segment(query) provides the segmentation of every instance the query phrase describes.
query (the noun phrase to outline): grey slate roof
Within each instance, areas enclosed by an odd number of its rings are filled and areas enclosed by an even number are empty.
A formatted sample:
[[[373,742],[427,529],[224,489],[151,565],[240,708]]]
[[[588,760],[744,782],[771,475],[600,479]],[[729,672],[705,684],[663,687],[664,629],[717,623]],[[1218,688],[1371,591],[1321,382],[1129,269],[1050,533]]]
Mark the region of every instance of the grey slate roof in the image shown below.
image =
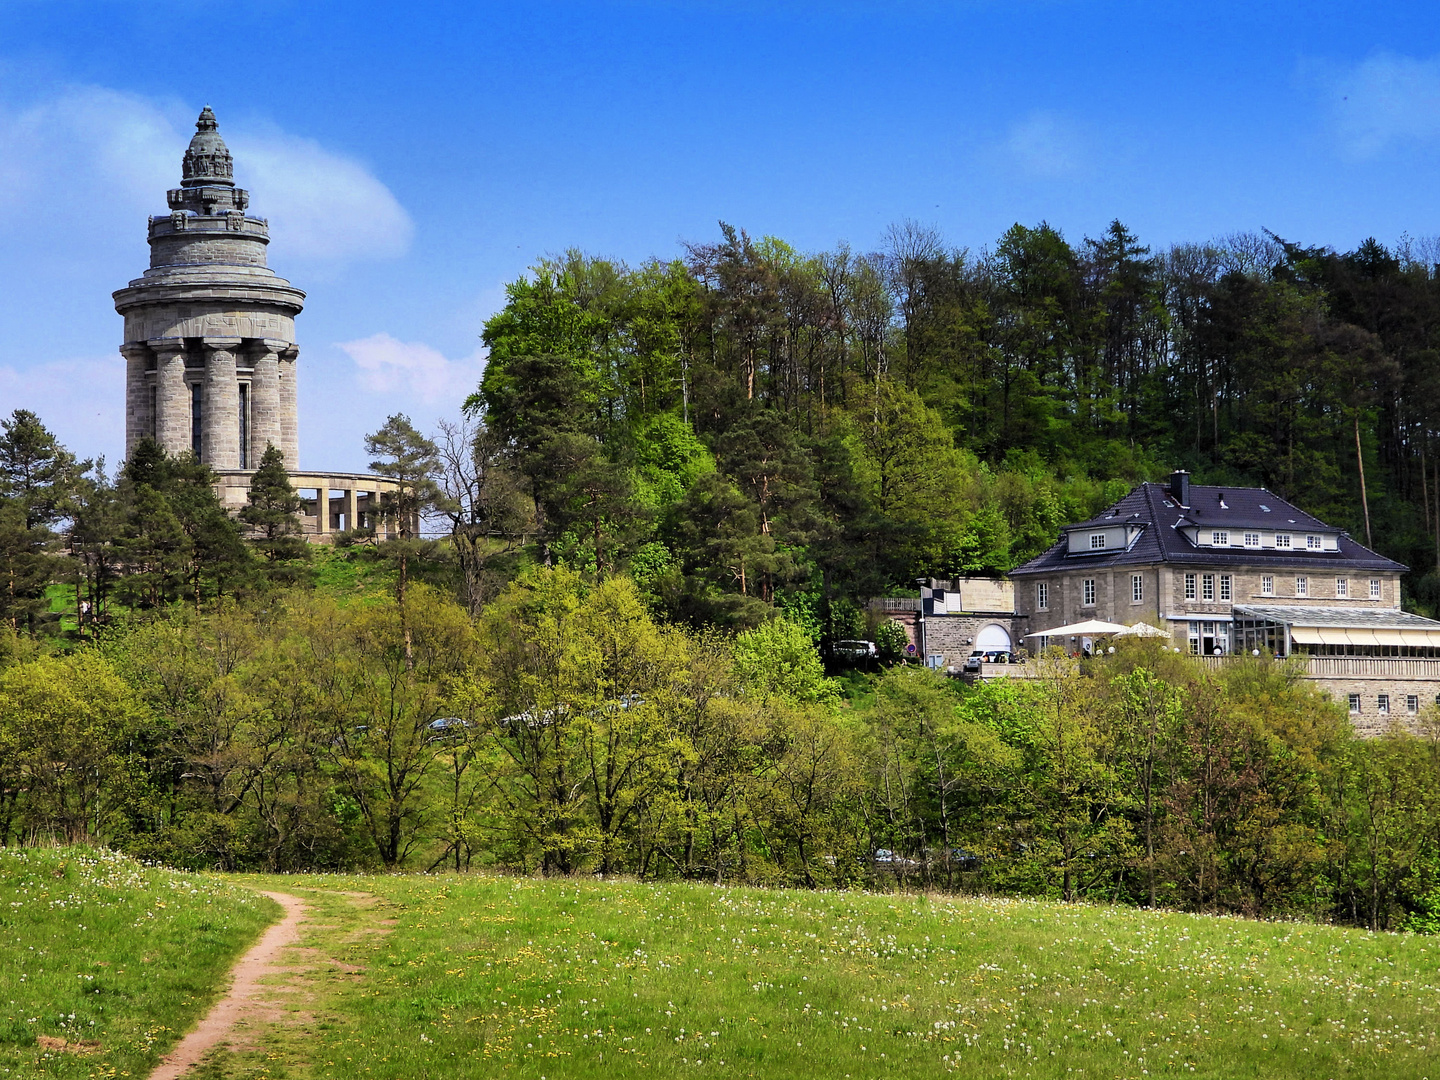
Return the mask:
[[[1271,566],[1280,569],[1307,569],[1319,573],[1350,571],[1405,572],[1408,567],[1380,555],[1341,532],[1338,551],[1195,548],[1177,526],[1192,525],[1208,528],[1288,530],[1335,533],[1339,531],[1263,488],[1190,485],[1190,507],[1181,507],[1165,484],[1144,482],[1099,516],[1066,528],[1139,525],[1143,531],[1127,549],[1070,554],[1064,537],[1046,551],[1011,571],[1011,576],[1079,569],[1163,563],[1213,567]]]

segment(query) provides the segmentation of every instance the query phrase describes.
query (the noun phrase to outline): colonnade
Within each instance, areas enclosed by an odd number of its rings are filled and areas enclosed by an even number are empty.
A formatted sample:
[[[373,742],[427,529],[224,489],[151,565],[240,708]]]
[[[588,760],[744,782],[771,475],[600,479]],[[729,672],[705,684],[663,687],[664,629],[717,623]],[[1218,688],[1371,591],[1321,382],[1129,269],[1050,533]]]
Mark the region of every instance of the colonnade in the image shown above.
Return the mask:
[[[268,444],[277,446],[291,469],[298,461],[298,401],[296,377],[297,345],[279,339],[206,336],[202,338],[159,338],[127,343],[120,348],[127,361],[127,390],[126,445],[127,455],[141,438],[152,437],[169,453],[192,452],[216,470],[257,469]]]
[[[367,473],[322,473],[310,471],[294,471],[289,477],[292,486],[303,502],[298,516],[305,536],[313,542],[329,543],[336,533],[362,527],[375,529],[383,540],[398,536],[400,524],[392,519],[382,519],[379,512],[380,500],[386,494],[397,490],[397,483],[387,478]],[[253,473],[248,471],[224,470],[216,473],[222,505],[233,512],[246,505]],[[410,523],[412,535],[419,535],[420,520],[415,517]]]

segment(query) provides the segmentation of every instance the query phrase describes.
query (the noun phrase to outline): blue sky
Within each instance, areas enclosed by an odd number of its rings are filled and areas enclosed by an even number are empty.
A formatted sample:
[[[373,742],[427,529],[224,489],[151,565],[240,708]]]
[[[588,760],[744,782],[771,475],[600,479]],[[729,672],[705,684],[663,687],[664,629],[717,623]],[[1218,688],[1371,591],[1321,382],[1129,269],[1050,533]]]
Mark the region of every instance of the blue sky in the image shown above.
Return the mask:
[[[199,107],[213,105],[255,212],[272,220],[271,266],[310,294],[301,321],[301,465],[339,470],[363,467],[362,436],[400,409],[425,428],[454,413],[483,368],[478,332],[511,281],[539,256],[572,247],[635,262],[717,236],[717,219],[815,251],[845,240],[860,251],[877,248],[887,225],[909,217],[938,227],[953,246],[982,249],[1012,223],[1048,220],[1076,242],[1118,217],[1154,247],[1268,228],[1288,238],[1345,249],[1372,235],[1387,243],[1440,234],[1440,9],[1432,3],[997,3],[853,2],[394,3],[258,0],[236,5],[0,0],[0,410],[35,408],[75,451],[119,460],[123,436],[121,324],[109,296],[146,266],[145,214],[162,212]]]

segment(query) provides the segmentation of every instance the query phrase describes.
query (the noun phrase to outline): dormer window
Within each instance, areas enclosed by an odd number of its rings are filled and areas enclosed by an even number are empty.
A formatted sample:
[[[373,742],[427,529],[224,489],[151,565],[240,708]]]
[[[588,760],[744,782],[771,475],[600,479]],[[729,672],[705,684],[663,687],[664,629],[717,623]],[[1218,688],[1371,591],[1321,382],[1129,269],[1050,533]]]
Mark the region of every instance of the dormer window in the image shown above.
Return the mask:
[[[1290,533],[1277,533],[1275,537],[1275,547],[1278,549],[1289,549],[1292,545],[1292,538]]]
[[[1244,546],[1247,548],[1259,548],[1261,545],[1261,535],[1257,532],[1244,532]]]
[[[1106,535],[1103,533],[1092,533],[1090,536],[1090,546],[1091,550],[1098,550],[1106,548]]]
[[[1229,535],[1228,531],[1220,530],[1212,531],[1212,546],[1229,546]]]
[[[1322,538],[1318,535],[1311,534],[1306,536],[1306,549],[1319,550],[1322,546]]]

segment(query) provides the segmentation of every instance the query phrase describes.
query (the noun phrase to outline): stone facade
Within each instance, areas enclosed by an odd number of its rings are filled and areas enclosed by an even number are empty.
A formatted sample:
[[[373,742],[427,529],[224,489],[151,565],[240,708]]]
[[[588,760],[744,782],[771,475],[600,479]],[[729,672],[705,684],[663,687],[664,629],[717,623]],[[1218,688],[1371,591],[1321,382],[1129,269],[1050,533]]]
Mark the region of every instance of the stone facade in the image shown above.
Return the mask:
[[[960,666],[978,646],[984,632],[991,627],[1002,629],[1012,646],[1017,649],[1020,644],[1013,613],[1001,612],[967,612],[960,614],[927,617],[923,624],[923,645],[926,656],[940,655],[944,657],[942,667]]]
[[[951,581],[930,580],[922,585],[919,598],[879,598],[870,602],[870,611],[902,626],[917,658],[927,659],[940,656],[939,667],[958,669],[976,648],[1015,650],[1021,646],[1026,619],[1015,614],[1013,585],[1010,581],[984,578],[965,578]]]
[[[114,295],[116,309],[125,319],[123,354],[126,361],[126,453],[142,438],[155,438],[169,454],[192,451],[218,471],[255,470],[268,444],[280,448],[291,471],[298,466],[298,405],[294,319],[303,307],[304,293],[267,268],[268,223],[247,215],[248,193],[234,186],[232,160],[208,106],[200,115],[195,135],[184,157],[182,186],[169,192],[170,213],[149,219],[150,269]]]
[[[338,531],[364,527],[392,536],[397,525],[380,514],[380,500],[398,485],[374,474],[299,472],[297,357],[294,322],[306,295],[267,267],[268,224],[247,214],[249,195],[233,183],[233,162],[209,107],[202,111],[182,165],[182,186],[167,193],[170,213],[149,219],[150,269],[113,295],[117,311],[125,318],[124,343],[119,349],[126,362],[126,454],[143,438],[153,438],[170,454],[193,452],[215,471],[221,504],[233,512],[246,505],[252,477],[268,447],[280,448],[292,484],[302,498],[301,525],[310,541],[328,543]],[[410,530],[418,536],[420,521],[411,521]]]
[[[1175,473],[1166,485],[1142,484],[1098,517],[1066,527],[1053,547],[1012,572],[1017,611],[1028,615],[1030,634],[1093,620],[1130,625],[1142,621],[1169,631],[1173,647],[1201,655],[1208,664],[1223,664],[1237,651],[1267,650],[1303,665],[1305,676],[1349,710],[1358,732],[1374,735],[1436,703],[1440,690],[1440,624],[1401,612],[1400,577],[1407,568],[1362,546],[1352,538],[1264,489],[1191,485],[1187,474]],[[1084,641],[1052,637],[1049,642],[1074,651]]]
[[[1234,604],[1259,603],[1326,607],[1338,604],[1359,609],[1399,608],[1400,604],[1400,574],[1389,569],[1342,573],[1304,566],[1174,566],[1153,563],[1089,569],[1083,567],[1031,575],[1016,583],[1016,607],[1029,615],[1029,632],[1035,632],[1096,618],[1128,625],[1141,621],[1172,630],[1179,646],[1185,644],[1188,620],[1230,620]],[[1187,597],[1186,575],[1194,575],[1195,597]],[[1305,578],[1305,595],[1297,596],[1297,579]],[[1093,582],[1093,602],[1087,604],[1087,581]],[[1378,582],[1379,598],[1372,598],[1371,582]],[[1211,578],[1208,601],[1205,578]],[[1342,592],[1336,581],[1346,581]]]

